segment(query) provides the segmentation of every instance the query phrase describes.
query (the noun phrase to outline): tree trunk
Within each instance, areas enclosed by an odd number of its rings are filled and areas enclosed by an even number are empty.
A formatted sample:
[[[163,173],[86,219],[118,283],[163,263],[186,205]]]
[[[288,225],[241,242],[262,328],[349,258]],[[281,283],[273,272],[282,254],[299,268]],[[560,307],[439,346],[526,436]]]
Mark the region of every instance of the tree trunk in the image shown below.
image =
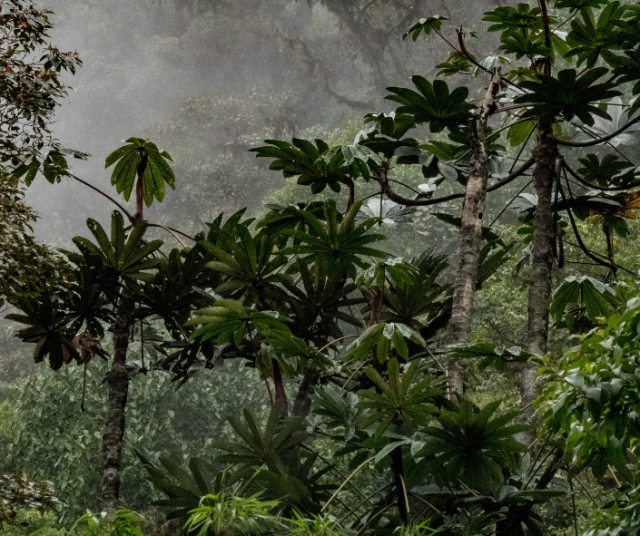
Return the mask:
[[[404,480],[404,475],[402,455],[401,447],[398,447],[391,451],[390,455],[392,462],[392,471],[393,471],[397,497],[397,503],[399,510],[400,518],[403,524],[407,525],[409,512],[408,495],[406,492],[406,486]]]
[[[555,235],[556,231],[552,206],[552,193],[555,180],[555,166],[557,151],[554,141],[551,122],[541,118],[538,123],[538,143],[534,153],[536,161],[533,173],[533,184],[538,198],[535,212],[533,236],[533,255],[532,280],[529,291],[528,304],[528,349],[530,353],[543,355],[547,350],[549,310],[552,282],[552,269],[555,258],[554,253]],[[523,366],[521,380],[521,399],[524,412],[520,419],[523,424],[533,425],[533,409],[531,405],[538,393],[536,378],[537,366],[533,363],[527,363]],[[518,435],[521,441],[530,444],[536,434],[531,432]]]
[[[101,503],[103,511],[113,511],[119,497],[120,479],[125,423],[125,411],[128,395],[129,380],[126,365],[126,358],[129,342],[130,330],[129,301],[121,297],[114,324],[114,358],[107,382],[109,389],[108,407],[104,426],[102,452],[104,468],[103,473],[101,499]]]
[[[288,402],[286,392],[284,387],[284,383],[281,371],[279,364],[277,360],[273,359],[272,361],[273,369],[273,376],[275,391],[275,402],[281,401],[283,406],[284,416],[288,415]]]
[[[297,393],[294,403],[292,414],[295,417],[300,417],[305,418],[309,415],[311,404],[311,400],[310,395],[314,393],[314,388],[320,377],[319,371],[312,367],[308,367],[305,372]]]
[[[477,121],[472,124],[472,151],[469,177],[467,182],[461,222],[461,237],[453,296],[452,313],[448,326],[447,344],[464,344],[467,340],[471,326],[471,312],[475,294],[478,272],[484,209],[487,189],[489,157],[486,141],[486,129],[488,120],[495,108],[495,98],[500,86],[500,76],[494,75],[486,92]],[[450,396],[462,395],[464,383],[464,363],[453,360],[448,369]]]

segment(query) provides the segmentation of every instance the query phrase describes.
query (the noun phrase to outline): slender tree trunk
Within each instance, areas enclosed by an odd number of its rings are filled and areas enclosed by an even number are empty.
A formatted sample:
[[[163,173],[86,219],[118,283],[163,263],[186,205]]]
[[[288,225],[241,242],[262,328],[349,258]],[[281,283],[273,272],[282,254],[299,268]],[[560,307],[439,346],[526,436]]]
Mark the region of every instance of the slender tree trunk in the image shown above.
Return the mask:
[[[557,151],[554,141],[551,122],[541,118],[538,123],[538,143],[534,153],[536,161],[533,173],[533,184],[538,198],[534,219],[532,280],[529,291],[528,304],[528,351],[535,354],[543,354],[547,352],[549,310],[552,282],[552,269],[555,258],[554,254],[555,236],[556,231],[552,206],[552,193],[555,180],[555,166]],[[533,409],[531,405],[538,393],[536,378],[537,366],[533,363],[527,363],[522,367],[521,386],[521,398],[524,412],[520,419],[524,424],[533,425]],[[519,436],[521,442],[530,443],[536,435],[530,432]]]
[[[447,343],[452,344],[462,344],[466,342],[471,329],[471,313],[476,289],[484,210],[487,189],[489,157],[486,139],[486,129],[488,121],[495,108],[495,98],[500,86],[500,77],[494,74],[486,93],[477,120],[472,125],[472,153],[470,165],[470,172],[466,188],[462,214],[461,235],[456,276],[454,286],[452,313],[448,326]],[[448,369],[450,396],[463,395],[464,379],[464,364],[459,361],[453,361]]]
[[[393,471],[397,497],[397,503],[402,523],[406,525],[408,521],[409,507],[408,500],[408,496],[404,479],[404,472],[401,447],[396,447],[390,454],[392,462],[392,471]]]
[[[292,413],[293,416],[305,418],[309,415],[311,404],[311,400],[310,395],[314,393],[314,388],[320,377],[319,371],[313,367],[308,367],[305,372],[294,402]]]
[[[102,452],[104,468],[103,473],[101,499],[102,510],[113,511],[119,497],[120,479],[125,423],[125,411],[128,395],[129,380],[126,365],[126,358],[129,342],[130,330],[129,301],[121,297],[114,324],[114,358],[107,382],[109,390],[108,407],[104,427]]]
[[[143,209],[144,207],[143,202],[144,190],[143,177],[139,175],[136,182],[136,212],[134,216],[135,220],[141,220],[143,216]]]
[[[281,371],[279,364],[277,360],[273,359],[272,361],[273,369],[273,376],[275,391],[275,402],[282,401],[284,411],[284,415],[288,415],[288,402],[286,392],[284,387],[284,383]]]

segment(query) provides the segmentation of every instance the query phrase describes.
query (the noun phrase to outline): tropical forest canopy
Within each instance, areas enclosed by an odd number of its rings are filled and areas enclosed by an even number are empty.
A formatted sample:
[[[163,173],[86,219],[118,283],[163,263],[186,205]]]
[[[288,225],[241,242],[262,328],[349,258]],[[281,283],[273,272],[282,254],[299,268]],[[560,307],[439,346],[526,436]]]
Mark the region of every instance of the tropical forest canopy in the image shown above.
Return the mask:
[[[195,534],[199,536],[281,535],[637,535],[640,531],[640,375],[640,250],[637,246],[640,170],[636,163],[640,109],[640,8],[630,1],[560,0],[521,2],[272,0],[135,2],[53,0],[45,8],[26,0],[7,0],[0,5],[0,299],[3,315],[0,349],[0,532],[92,535]]]

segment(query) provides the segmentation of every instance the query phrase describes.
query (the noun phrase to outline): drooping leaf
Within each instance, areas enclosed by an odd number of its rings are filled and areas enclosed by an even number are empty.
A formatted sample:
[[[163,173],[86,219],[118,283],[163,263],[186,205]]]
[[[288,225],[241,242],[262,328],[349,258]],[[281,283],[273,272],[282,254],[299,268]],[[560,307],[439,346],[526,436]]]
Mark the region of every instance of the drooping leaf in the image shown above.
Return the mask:
[[[164,151],[160,151],[153,142],[139,138],[128,138],[127,144],[113,151],[105,160],[105,169],[115,164],[111,178],[111,182],[119,193],[123,193],[125,200],[129,200],[137,177],[141,178],[143,186],[143,197],[146,205],[150,206],[156,198],[160,203],[164,197],[164,183],[168,184],[171,188],[175,189],[175,177],[172,169],[168,162],[172,160],[170,155]]]

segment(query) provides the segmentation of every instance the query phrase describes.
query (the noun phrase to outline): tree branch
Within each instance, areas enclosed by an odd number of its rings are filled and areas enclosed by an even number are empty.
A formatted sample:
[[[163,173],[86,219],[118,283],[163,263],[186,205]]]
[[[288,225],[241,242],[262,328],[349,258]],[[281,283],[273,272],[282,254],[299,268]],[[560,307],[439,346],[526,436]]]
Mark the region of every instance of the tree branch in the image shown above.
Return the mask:
[[[625,186],[610,186],[604,187],[588,182],[569,166],[562,156],[560,156],[560,160],[562,167],[568,171],[571,175],[583,185],[587,186],[594,189],[605,191],[621,191],[630,189],[636,187],[640,186],[640,181],[632,182]]]
[[[391,200],[397,203],[407,206],[429,206],[456,199],[463,198],[466,193],[458,193],[433,199],[412,199],[404,197],[396,193],[391,186],[387,177],[384,174],[375,178],[380,184],[382,192]],[[526,161],[519,168],[503,179],[491,186],[487,188],[487,192],[493,191],[498,189],[513,181],[527,171],[534,163],[535,159],[532,157]]]
[[[618,265],[607,262],[599,258],[587,248],[583,241],[579,232],[572,212],[568,205],[560,180],[558,182],[558,188],[561,196],[567,207],[567,211],[571,224],[573,230],[579,245],[580,249],[584,252],[586,256],[593,260],[601,266],[606,267],[615,272],[619,267]],[[573,197],[567,181],[568,192],[570,197],[573,202]]]
[[[98,188],[70,173],[66,174],[72,178],[85,185],[97,192],[108,199],[118,207],[127,217],[131,223],[135,223],[136,219],[119,203],[113,198]]]
[[[628,122],[617,130],[610,134],[606,136],[592,140],[584,142],[574,142],[561,140],[556,138],[556,144],[569,147],[589,147],[604,143],[608,141],[622,133],[630,127],[636,123],[640,122],[640,115],[639,115]]]

